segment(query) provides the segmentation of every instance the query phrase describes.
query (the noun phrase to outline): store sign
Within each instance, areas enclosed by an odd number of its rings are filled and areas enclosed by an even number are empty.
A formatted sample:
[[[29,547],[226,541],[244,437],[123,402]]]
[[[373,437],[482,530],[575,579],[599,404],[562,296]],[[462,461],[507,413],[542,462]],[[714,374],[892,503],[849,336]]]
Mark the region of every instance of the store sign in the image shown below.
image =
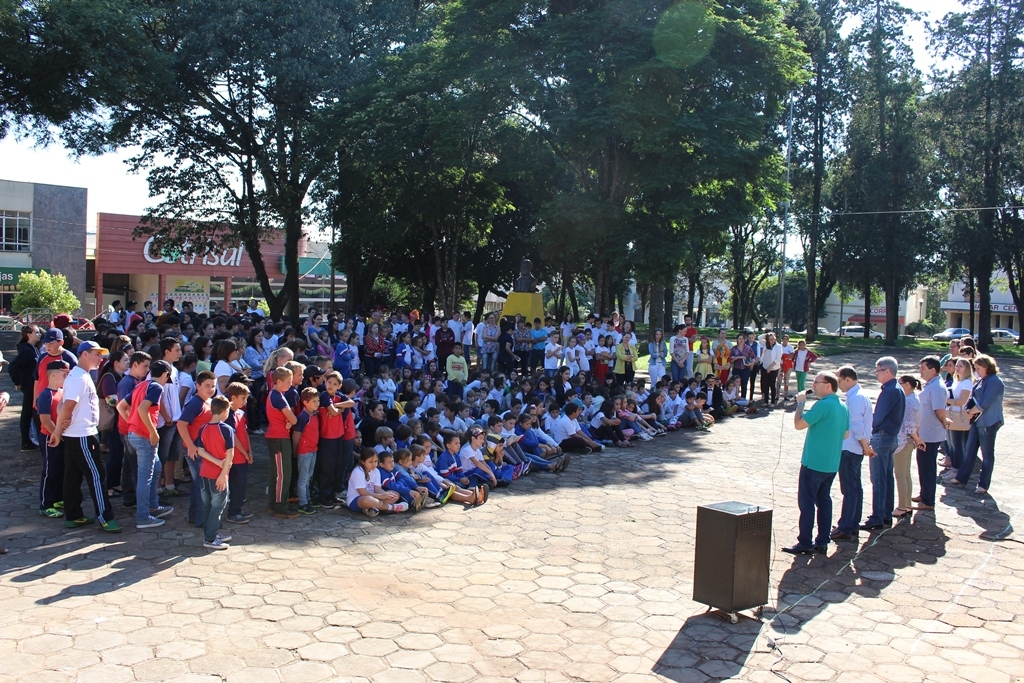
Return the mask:
[[[999,303],[990,303],[990,311],[995,313],[1018,314],[1018,308],[1015,304]],[[940,307],[944,310],[967,311],[970,307],[969,302],[947,301],[940,302]],[[981,306],[977,301],[974,305],[974,311],[981,311]]]
[[[97,220],[97,273],[144,274],[186,278],[227,276],[243,278],[256,278],[255,268],[247,251],[243,246],[218,246],[208,253],[189,253],[189,243],[159,246],[154,236],[136,237],[135,232],[141,221],[140,216],[100,213]],[[268,277],[279,280],[285,276],[280,266],[280,255],[284,253],[284,240],[282,236],[260,245]],[[304,251],[304,244],[299,242],[300,256]]]
[[[26,272],[37,273],[41,271],[45,271],[45,269],[35,268],[0,268],[0,292],[6,293],[19,292],[18,286],[18,282],[21,275]]]
[[[240,246],[226,249],[219,253],[214,252],[204,255],[200,258],[198,254],[188,254],[190,244],[186,243],[180,251],[175,249],[165,249],[161,251],[155,248],[156,237],[150,237],[145,243],[143,250],[143,255],[148,262],[153,264],[160,263],[173,264],[178,261],[183,265],[196,265],[197,259],[199,260],[199,265],[210,267],[241,267],[243,263],[244,246]]]

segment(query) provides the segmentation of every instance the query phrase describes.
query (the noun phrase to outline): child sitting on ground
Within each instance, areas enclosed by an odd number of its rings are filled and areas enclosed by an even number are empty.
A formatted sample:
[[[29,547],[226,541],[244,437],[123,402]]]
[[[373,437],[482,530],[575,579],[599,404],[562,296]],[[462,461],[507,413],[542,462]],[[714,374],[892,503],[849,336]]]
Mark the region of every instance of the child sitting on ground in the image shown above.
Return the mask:
[[[489,488],[485,485],[472,486],[469,478],[464,475],[459,463],[459,456],[461,448],[461,439],[459,435],[450,431],[442,432],[443,447],[437,456],[435,463],[435,468],[441,476],[453,484],[469,488],[474,494],[473,504],[481,504],[486,501],[489,494]],[[474,428],[479,431],[482,438],[482,430]]]
[[[369,517],[375,517],[382,511],[397,513],[408,511],[408,504],[400,500],[400,496],[393,491],[386,491],[382,489],[380,474],[378,467],[378,457],[376,451],[368,447],[361,450],[358,464],[353,470],[349,480],[346,502],[350,510],[354,512],[362,511]]]
[[[441,488],[438,483],[414,471],[412,450],[415,449],[423,455],[423,447],[415,444],[409,448],[402,448],[395,452],[395,468],[407,485],[414,487],[423,495],[424,500],[423,507],[432,508],[441,506],[441,498],[445,497],[446,490]]]
[[[386,491],[392,491],[398,494],[404,502],[408,504],[410,509],[417,512],[421,510],[426,500],[426,488],[421,489],[414,480],[408,480],[395,465],[395,454],[387,451],[379,454],[378,471],[380,475],[382,488]]]

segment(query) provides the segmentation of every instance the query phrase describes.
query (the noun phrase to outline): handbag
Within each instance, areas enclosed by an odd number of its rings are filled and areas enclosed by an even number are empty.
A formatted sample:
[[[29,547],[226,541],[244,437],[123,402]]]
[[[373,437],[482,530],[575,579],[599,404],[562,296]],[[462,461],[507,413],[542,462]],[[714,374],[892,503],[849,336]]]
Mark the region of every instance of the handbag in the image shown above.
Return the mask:
[[[114,408],[110,406],[106,399],[100,399],[99,404],[99,419],[98,430],[100,433],[110,431],[115,426],[117,418],[117,412]]]
[[[948,413],[950,421],[946,428],[952,431],[969,431],[971,426],[971,420],[964,408],[958,411],[951,411]]]

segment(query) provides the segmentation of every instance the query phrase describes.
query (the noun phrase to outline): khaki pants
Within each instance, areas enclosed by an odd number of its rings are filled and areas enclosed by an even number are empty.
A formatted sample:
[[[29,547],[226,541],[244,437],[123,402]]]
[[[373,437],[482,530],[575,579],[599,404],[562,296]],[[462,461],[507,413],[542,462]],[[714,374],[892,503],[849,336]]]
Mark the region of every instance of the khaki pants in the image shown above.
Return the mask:
[[[897,508],[908,509],[912,507],[912,488],[911,465],[916,447],[913,441],[908,441],[906,445],[894,453],[894,473],[898,497]]]

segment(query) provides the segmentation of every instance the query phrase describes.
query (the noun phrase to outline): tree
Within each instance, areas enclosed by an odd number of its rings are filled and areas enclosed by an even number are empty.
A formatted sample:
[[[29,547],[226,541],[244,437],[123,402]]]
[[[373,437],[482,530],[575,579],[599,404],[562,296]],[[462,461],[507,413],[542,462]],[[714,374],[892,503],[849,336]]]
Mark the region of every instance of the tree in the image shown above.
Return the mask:
[[[735,225],[730,228],[731,238],[729,245],[729,270],[731,282],[731,309],[734,329],[741,329],[749,319],[759,328],[763,320],[755,305],[757,295],[779,263],[781,231],[778,221],[768,217],[761,217],[749,223]]]
[[[838,0],[798,0],[789,7],[788,23],[795,28],[806,46],[810,63],[811,79],[798,92],[794,100],[793,136],[796,169],[792,179],[793,202],[803,245],[807,303],[801,307],[810,311],[810,322],[807,326],[807,341],[814,341],[817,333],[817,321],[836,280],[836,267],[833,232],[835,225],[827,219],[825,191],[830,158],[834,158],[841,145],[850,99],[848,44],[840,31],[847,14],[846,5]]]
[[[843,204],[849,213],[842,222],[849,226],[843,238],[848,246],[849,266],[860,272],[854,276],[865,295],[865,318],[870,321],[870,286],[877,283],[884,293],[886,308],[886,345],[894,345],[898,334],[899,303],[926,268],[936,242],[937,225],[928,214],[917,211],[935,205],[938,199],[931,181],[929,159],[933,157],[918,108],[924,89],[903,36],[902,25],[914,15],[893,0],[862,0],[854,5],[862,24],[850,37],[855,47],[855,97],[850,117],[842,176]]]
[[[30,271],[20,274],[18,282],[19,294],[14,297],[12,304],[13,310],[20,312],[28,308],[43,308],[51,310],[55,314],[76,312],[81,306],[80,302],[71,290],[65,276],[60,274],[53,275],[43,270],[36,273]]]
[[[1000,261],[1018,292],[1019,272],[1014,266],[1015,211],[1001,209],[1020,203],[1022,180],[1020,164],[1022,121],[1021,107],[1024,47],[1021,37],[1024,33],[1024,8],[1017,0],[966,0],[966,11],[947,14],[935,35],[943,56],[956,58],[963,66],[940,78],[937,90],[936,107],[942,122],[937,130],[943,167],[947,169],[944,188],[953,208],[973,210],[967,219],[959,222],[956,245],[968,248],[960,254],[978,295],[978,346],[985,351],[992,342],[990,293],[997,252],[1002,255]],[[1010,238],[1008,242],[997,239],[1000,235]]]
[[[134,167],[148,170],[151,195],[162,198],[146,218],[143,230],[156,233],[162,245],[202,253],[215,241],[244,243],[273,316],[298,313],[298,244],[303,237],[307,195],[312,184],[338,153],[334,123],[327,113],[346,101],[350,90],[373,74],[377,59],[417,40],[413,20],[426,11],[416,2],[354,4],[345,0],[309,0],[300,4],[283,0],[231,0],[215,3],[134,0],[136,21],[124,29],[147,37],[145,49],[132,63],[130,87],[102,101],[104,116],[64,131],[79,151],[91,151],[113,145],[139,145],[142,149]],[[272,291],[266,272],[263,245],[278,230],[284,235],[285,284],[279,292]]]
[[[688,3],[591,0],[534,4],[511,0],[501,3],[468,0],[460,5],[463,34],[476,37],[478,49],[461,48],[496,86],[501,82],[517,96],[509,115],[522,117],[552,149],[568,180],[548,207],[546,226],[558,225],[586,256],[586,270],[593,275],[596,310],[607,314],[633,274],[661,255],[636,249],[637,231],[674,229],[673,241],[698,225],[699,216],[728,208],[726,197],[735,198],[732,187],[760,186],[765,177],[778,177],[778,151],[765,126],[779,113],[782,95],[801,80],[799,48],[795,35],[783,25],[778,3]],[[760,192],[752,192],[736,211],[748,218]],[[660,275],[666,283],[674,272]]]

